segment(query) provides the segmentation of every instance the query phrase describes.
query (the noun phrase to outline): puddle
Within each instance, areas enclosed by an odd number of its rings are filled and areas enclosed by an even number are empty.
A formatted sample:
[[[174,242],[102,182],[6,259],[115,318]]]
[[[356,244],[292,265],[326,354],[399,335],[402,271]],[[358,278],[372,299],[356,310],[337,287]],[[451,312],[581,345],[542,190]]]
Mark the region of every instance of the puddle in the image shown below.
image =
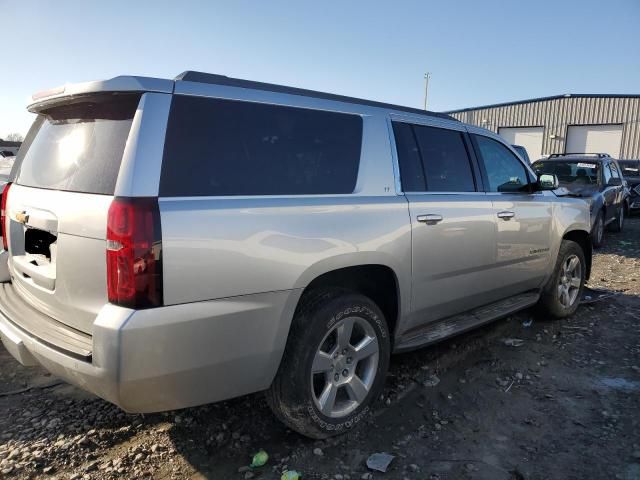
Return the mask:
[[[630,381],[626,379],[617,377],[614,378],[610,377],[600,378],[600,382],[604,385],[608,387],[616,389],[633,391],[634,390],[640,390],[640,382]]]

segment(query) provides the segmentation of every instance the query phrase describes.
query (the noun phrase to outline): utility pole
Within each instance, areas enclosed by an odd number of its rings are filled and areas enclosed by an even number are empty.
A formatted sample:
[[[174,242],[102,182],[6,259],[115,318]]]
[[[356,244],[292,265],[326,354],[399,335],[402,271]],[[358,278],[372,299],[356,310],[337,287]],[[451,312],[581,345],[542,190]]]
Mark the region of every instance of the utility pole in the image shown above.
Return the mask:
[[[431,75],[430,72],[428,72],[424,74],[425,84],[424,105],[424,110],[427,110],[427,104],[428,92],[429,80]]]

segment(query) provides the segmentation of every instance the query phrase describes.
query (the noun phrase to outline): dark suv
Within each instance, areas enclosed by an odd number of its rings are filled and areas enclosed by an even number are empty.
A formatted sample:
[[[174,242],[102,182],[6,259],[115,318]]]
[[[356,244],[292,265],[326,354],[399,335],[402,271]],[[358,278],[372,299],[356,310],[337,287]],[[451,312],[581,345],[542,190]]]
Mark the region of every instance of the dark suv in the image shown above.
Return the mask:
[[[618,162],[607,154],[569,153],[571,154],[554,154],[546,159],[537,161],[531,166],[539,174],[555,174],[558,178],[561,187],[566,189],[568,195],[584,198],[590,204],[592,244],[596,249],[604,244],[604,230],[607,226],[611,231],[618,232],[622,231],[624,224],[624,219],[629,207],[629,195],[623,183],[622,170]]]
[[[640,160],[620,160],[618,162],[622,170],[622,174],[625,181],[626,181],[630,196],[628,200],[629,206],[629,213],[640,211]]]

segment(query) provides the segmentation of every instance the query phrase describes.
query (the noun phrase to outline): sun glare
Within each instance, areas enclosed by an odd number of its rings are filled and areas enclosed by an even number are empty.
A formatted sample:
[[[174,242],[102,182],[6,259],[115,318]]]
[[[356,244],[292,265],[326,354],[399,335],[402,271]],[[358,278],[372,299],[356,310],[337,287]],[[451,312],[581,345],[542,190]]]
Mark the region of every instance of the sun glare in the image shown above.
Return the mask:
[[[78,160],[84,151],[85,147],[85,133],[81,130],[75,130],[70,133],[58,141],[58,158],[61,165],[60,166],[65,168],[77,163]]]

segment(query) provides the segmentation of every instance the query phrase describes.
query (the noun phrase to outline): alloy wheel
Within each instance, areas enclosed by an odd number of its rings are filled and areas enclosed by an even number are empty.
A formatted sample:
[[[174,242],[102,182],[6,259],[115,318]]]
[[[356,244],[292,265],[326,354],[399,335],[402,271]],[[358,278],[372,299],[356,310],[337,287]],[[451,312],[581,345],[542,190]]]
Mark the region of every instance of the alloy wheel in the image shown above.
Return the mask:
[[[558,298],[563,307],[570,308],[576,301],[580,290],[582,279],[582,266],[579,257],[576,255],[570,255],[564,260],[560,274],[557,288],[558,290]]]
[[[311,376],[311,392],[315,405],[322,414],[328,417],[335,418],[347,416],[359,407],[365,400],[375,380],[379,358],[379,346],[375,329],[365,320],[358,317],[348,317],[337,322],[325,336],[318,347],[313,362]]]
[[[599,217],[597,221],[596,230],[596,240],[598,244],[600,244],[604,235],[604,222],[603,222],[601,217]]]

